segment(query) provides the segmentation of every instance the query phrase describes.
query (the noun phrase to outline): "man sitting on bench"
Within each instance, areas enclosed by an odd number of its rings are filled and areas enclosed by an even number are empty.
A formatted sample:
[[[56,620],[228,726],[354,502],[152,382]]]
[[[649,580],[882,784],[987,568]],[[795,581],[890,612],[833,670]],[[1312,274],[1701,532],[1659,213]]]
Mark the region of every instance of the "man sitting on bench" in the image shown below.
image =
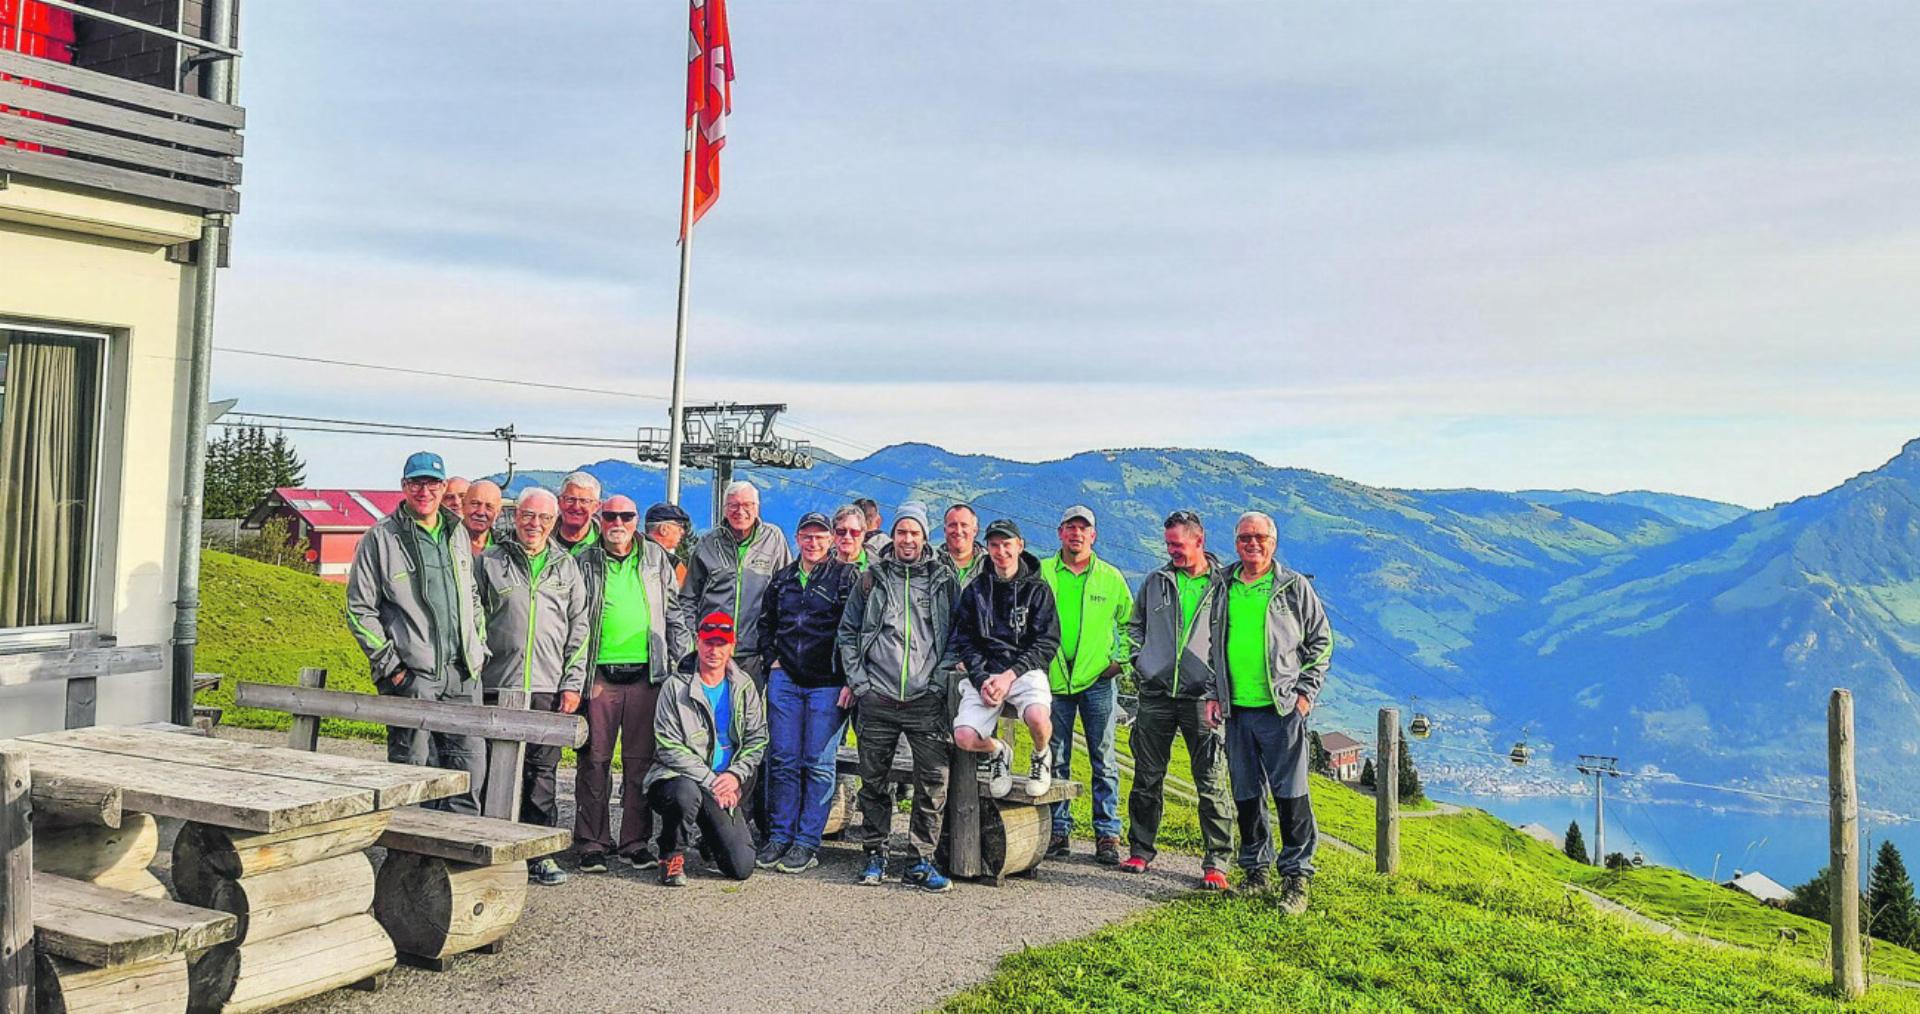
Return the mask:
[[[994,738],[1002,706],[1010,703],[1032,734],[1032,756],[1026,788],[1029,795],[1040,796],[1050,788],[1051,694],[1047,669],[1060,644],[1060,624],[1050,585],[1041,577],[1039,561],[1028,552],[1016,523],[1003,518],[988,525],[985,541],[992,571],[962,590],[955,612],[951,638],[951,655],[964,666],[966,677],[953,723],[955,745],[964,750],[992,755],[988,762],[989,794],[999,798],[1011,791],[1013,753],[1011,743]]]
[[[655,715],[656,752],[645,782],[648,800],[660,816],[661,882],[667,886],[686,886],[684,847],[697,826],[706,847],[724,875],[744,882],[756,868],[750,823],[742,807],[768,748],[768,729],[758,687],[749,674],[733,663],[735,632],[732,615],[717,611],[707,614],[698,624],[698,662],[695,674],[675,674],[660,689]]]

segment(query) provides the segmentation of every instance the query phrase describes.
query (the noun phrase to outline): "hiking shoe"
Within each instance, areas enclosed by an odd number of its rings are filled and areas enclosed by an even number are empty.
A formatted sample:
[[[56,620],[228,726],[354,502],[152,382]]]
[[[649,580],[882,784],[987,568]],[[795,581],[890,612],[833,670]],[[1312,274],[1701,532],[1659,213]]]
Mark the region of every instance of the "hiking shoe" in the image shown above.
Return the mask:
[[[757,851],[755,862],[757,868],[764,869],[774,868],[779,861],[791,848],[791,843],[770,840]]]
[[[654,850],[649,846],[642,845],[631,850],[620,853],[620,857],[633,869],[642,871],[654,868],[659,864],[659,860]]]
[[[1056,834],[1051,836],[1045,854],[1045,858],[1055,859],[1068,857],[1070,853],[1070,839],[1068,835]]]
[[[529,865],[529,879],[543,886],[557,886],[568,881],[571,877],[550,857],[544,857]]]
[[[1286,915],[1299,915],[1305,912],[1308,906],[1308,893],[1307,880],[1304,876],[1295,875],[1284,877],[1279,903],[1280,910]]]
[[[1052,786],[1052,777],[1049,750],[1036,749],[1032,754],[1026,786],[1026,792],[1029,797],[1037,798],[1045,794]]]
[[[1224,872],[1218,869],[1209,868],[1204,871],[1201,883],[1202,889],[1213,892],[1230,892],[1232,888]]]
[[[932,893],[943,893],[949,891],[952,886],[951,882],[930,860],[921,859],[912,867],[904,877],[904,881]]]
[[[1258,866],[1246,870],[1241,886],[1242,892],[1255,893],[1264,893],[1270,890],[1272,886],[1268,868],[1264,866]]]
[[[683,887],[687,885],[687,878],[685,872],[685,854],[675,854],[666,858],[661,865],[660,881],[663,886],[672,887]]]
[[[583,873],[606,873],[608,869],[606,853],[595,849],[581,853],[577,863],[577,869]]]
[[[1012,773],[1013,753],[1010,743],[1001,740],[997,750],[987,762],[988,786],[989,795],[996,798],[1005,797],[1012,789]]]
[[[1120,838],[1113,836],[1102,836],[1096,839],[1095,861],[1104,865],[1117,865],[1120,861],[1119,849],[1120,845]]]
[[[1143,874],[1148,872],[1150,865],[1146,859],[1138,856],[1130,856],[1125,860],[1119,863],[1118,868],[1120,872],[1132,874]]]
[[[879,886],[884,882],[885,878],[886,859],[884,854],[874,852],[868,854],[866,865],[857,879],[857,883],[862,886]]]
[[[818,866],[819,862],[815,848],[795,843],[777,862],[774,868],[781,872],[791,874],[799,874]]]

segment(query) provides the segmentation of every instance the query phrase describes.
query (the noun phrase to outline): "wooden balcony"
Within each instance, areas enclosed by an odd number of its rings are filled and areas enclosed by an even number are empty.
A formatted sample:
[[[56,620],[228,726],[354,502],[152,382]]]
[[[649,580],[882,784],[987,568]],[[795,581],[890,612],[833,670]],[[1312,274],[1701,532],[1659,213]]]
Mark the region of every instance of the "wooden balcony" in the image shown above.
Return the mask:
[[[22,54],[0,50],[0,164],[0,174],[37,178],[209,212],[237,212],[245,115],[243,108]]]

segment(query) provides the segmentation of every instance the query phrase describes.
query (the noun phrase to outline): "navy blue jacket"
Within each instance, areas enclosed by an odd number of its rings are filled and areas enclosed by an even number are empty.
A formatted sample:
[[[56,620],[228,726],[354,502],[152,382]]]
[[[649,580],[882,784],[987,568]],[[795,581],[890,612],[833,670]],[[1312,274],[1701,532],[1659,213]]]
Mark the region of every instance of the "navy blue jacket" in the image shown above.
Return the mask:
[[[815,566],[804,587],[800,579],[800,567],[798,559],[775,572],[763,596],[756,652],[760,658],[772,660],[799,686],[809,688],[837,687],[847,684],[835,643],[841,616],[859,574],[858,567],[842,563],[831,555]]]

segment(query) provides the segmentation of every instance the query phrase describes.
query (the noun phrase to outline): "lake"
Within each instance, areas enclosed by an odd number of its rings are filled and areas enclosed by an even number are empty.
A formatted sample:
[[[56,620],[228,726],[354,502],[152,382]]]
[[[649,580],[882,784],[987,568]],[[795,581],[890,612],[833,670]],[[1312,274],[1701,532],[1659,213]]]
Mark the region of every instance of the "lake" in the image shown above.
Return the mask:
[[[1681,869],[1703,878],[1731,879],[1734,870],[1761,872],[1789,889],[1807,880],[1828,862],[1828,823],[1825,809],[1788,803],[1776,812],[1729,808],[1717,801],[1680,800],[1656,802],[1624,802],[1609,794],[1605,806],[1607,852],[1642,853],[1647,862]],[[1429,794],[1438,800],[1486,810],[1511,824],[1538,823],[1562,835],[1571,821],[1578,820],[1590,851],[1594,846],[1593,798],[1589,796],[1499,797],[1449,792],[1443,787],[1431,787]],[[1862,819],[1862,832],[1871,836],[1872,850],[1891,837],[1912,871],[1920,856],[1920,824],[1890,824]],[[1863,845],[1862,876],[1870,869],[1875,854]]]

